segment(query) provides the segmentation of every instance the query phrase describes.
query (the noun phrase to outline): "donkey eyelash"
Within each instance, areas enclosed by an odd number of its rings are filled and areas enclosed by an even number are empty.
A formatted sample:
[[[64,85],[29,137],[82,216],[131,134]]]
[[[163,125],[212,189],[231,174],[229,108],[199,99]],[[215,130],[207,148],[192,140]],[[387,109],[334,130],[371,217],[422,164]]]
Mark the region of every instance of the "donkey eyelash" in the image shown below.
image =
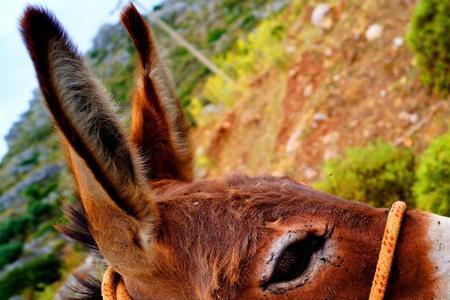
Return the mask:
[[[270,278],[263,286],[269,287],[267,286],[279,283],[289,282],[301,276],[307,269],[314,253],[321,249],[325,242],[325,237],[311,235],[303,239],[297,240],[287,245],[281,252],[281,253],[276,260]]]

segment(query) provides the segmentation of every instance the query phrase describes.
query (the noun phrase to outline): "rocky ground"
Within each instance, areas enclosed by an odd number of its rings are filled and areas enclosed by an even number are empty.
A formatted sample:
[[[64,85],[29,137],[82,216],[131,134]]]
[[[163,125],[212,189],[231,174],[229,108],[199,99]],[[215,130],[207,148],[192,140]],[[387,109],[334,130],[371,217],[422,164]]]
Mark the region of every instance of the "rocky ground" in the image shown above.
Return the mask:
[[[418,153],[437,136],[448,131],[450,110],[448,99],[441,99],[434,96],[419,82],[414,60],[405,42],[405,36],[414,1],[343,1],[332,1],[326,5],[312,2],[304,8],[297,22],[290,29],[285,47],[295,47],[289,65],[283,68],[276,68],[255,77],[248,87],[252,91],[242,97],[223,115],[217,116],[211,124],[195,130],[194,135],[201,152],[208,155],[211,162],[201,175],[212,177],[234,171],[258,174],[267,172],[278,175],[288,175],[303,181],[312,182],[321,176],[321,166],[324,161],[340,154],[348,147],[368,144],[380,139],[400,146],[411,147]]]

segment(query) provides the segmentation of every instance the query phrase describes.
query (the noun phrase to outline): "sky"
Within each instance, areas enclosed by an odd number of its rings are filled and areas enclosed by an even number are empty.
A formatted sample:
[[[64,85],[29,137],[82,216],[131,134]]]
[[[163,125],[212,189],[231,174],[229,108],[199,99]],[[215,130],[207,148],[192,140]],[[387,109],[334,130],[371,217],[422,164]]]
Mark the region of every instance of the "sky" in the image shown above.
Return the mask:
[[[81,51],[85,52],[90,48],[92,41],[101,25],[108,23],[117,23],[119,19],[119,13],[116,9],[119,1],[115,0],[0,0],[0,160],[8,150],[4,137],[13,123],[28,109],[29,101],[32,96],[32,91],[37,88],[37,82],[32,64],[21,38],[18,28],[18,21],[24,9],[27,4],[36,4],[44,6],[53,11]],[[145,0],[141,1],[150,8],[153,4],[160,3],[162,0]],[[128,1],[121,1],[124,6]]]

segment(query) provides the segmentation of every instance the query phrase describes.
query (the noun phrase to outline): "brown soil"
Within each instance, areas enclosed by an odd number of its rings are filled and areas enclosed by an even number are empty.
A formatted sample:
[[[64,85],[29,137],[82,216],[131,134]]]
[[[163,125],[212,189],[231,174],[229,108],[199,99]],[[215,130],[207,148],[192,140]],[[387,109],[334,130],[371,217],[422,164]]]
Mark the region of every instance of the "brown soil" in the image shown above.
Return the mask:
[[[405,44],[397,48],[393,43],[395,37],[404,37],[414,1],[350,1],[343,0],[335,4],[333,11],[334,23],[331,30],[324,31],[313,28],[308,22],[312,6],[305,8],[300,21],[302,26],[290,35],[290,43],[296,45],[297,51],[288,67],[274,69],[258,78],[250,85],[248,90],[224,116],[218,116],[214,122],[194,131],[194,143],[207,149],[206,153],[212,162],[204,176],[216,176],[238,171],[253,174],[265,173],[291,176],[299,180],[314,181],[320,176],[320,167],[324,160],[338,155],[351,146],[364,145],[380,139],[393,142],[420,152],[432,139],[448,130],[450,123],[450,102],[433,96],[420,83],[413,64],[413,57]],[[381,38],[368,42],[365,37],[365,30],[373,23],[381,24],[384,30]],[[428,119],[431,110],[436,113]]]

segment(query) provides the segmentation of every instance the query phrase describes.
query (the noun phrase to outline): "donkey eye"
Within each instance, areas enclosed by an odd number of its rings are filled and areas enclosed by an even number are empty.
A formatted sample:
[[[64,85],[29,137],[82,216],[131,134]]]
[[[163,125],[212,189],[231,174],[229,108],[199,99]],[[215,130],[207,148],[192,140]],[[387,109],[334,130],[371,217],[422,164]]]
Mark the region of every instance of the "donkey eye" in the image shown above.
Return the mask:
[[[314,253],[321,249],[325,241],[325,237],[310,236],[304,239],[295,241],[286,247],[279,256],[275,264],[271,277],[264,285],[267,286],[280,283],[293,281],[302,275],[308,268]]]

